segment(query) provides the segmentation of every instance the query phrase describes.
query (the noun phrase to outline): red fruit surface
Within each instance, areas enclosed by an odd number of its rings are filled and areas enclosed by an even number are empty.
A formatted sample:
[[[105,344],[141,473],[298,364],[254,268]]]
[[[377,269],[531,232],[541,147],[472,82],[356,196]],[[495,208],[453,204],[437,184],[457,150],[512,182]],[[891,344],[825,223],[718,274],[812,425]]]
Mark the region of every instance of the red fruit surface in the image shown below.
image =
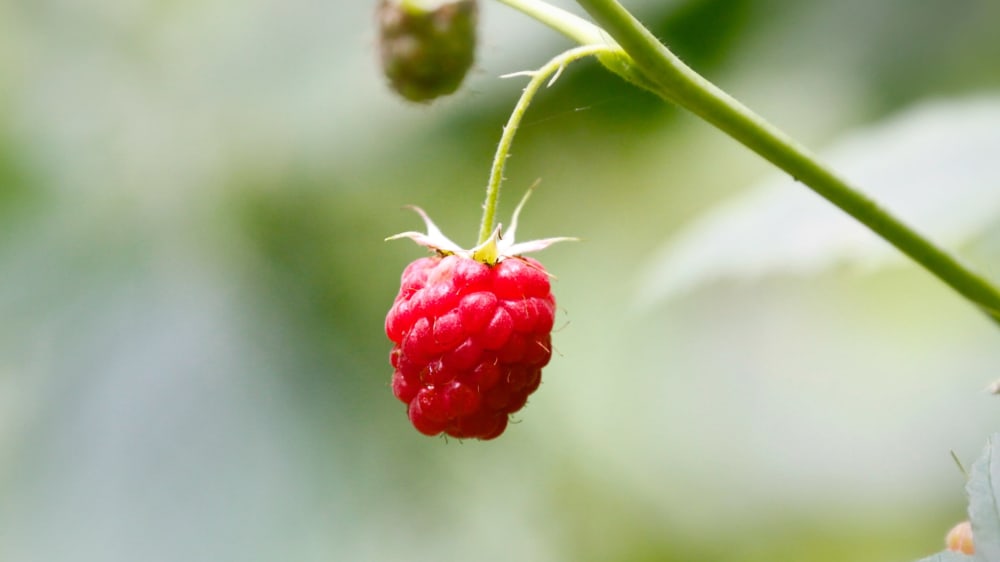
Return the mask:
[[[395,345],[390,355],[393,369],[392,389],[395,396],[407,405],[409,419],[417,430],[427,435],[447,434],[459,438],[493,439],[504,432],[511,414],[520,410],[541,382],[541,371],[551,358],[551,336],[555,307],[548,276],[539,262],[529,258],[509,257],[491,266],[467,257],[454,255],[420,258],[410,264],[402,274],[400,290],[386,318],[385,333]]]

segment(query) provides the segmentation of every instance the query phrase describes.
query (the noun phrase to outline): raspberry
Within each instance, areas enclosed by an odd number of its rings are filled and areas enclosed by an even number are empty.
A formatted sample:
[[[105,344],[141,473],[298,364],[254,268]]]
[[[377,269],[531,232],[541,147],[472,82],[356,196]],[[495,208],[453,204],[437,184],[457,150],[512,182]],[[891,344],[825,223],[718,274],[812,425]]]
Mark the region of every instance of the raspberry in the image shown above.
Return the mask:
[[[963,521],[951,529],[947,535],[946,540],[946,545],[948,550],[971,555],[975,554],[975,551],[971,526],[969,521]]]
[[[520,410],[541,382],[541,371],[551,358],[551,334],[555,304],[547,275],[541,264],[531,258],[515,257],[502,260],[491,266],[460,254],[417,259],[403,273],[399,292],[386,318],[386,334],[395,345],[390,356],[394,370],[392,386],[395,396],[408,405],[408,416],[417,430],[428,435],[443,433],[460,438],[492,439],[500,435],[507,426],[509,415]]]
[[[501,240],[499,226],[488,240],[471,250],[464,250],[445,237],[421,209],[414,208],[425,221],[429,233],[405,232],[389,239],[407,237],[437,253],[411,262],[402,273],[400,289],[386,317],[385,332],[394,345],[389,358],[394,371],[391,384],[394,395],[407,405],[408,419],[419,432],[431,436],[443,433],[459,438],[495,439],[505,431],[510,415],[520,410],[541,384],[541,371],[552,358],[551,333],[554,323],[555,303],[546,271],[538,261],[522,255],[570,238],[552,238],[516,244],[514,238],[518,215],[527,199],[527,194],[515,211],[510,227]]]

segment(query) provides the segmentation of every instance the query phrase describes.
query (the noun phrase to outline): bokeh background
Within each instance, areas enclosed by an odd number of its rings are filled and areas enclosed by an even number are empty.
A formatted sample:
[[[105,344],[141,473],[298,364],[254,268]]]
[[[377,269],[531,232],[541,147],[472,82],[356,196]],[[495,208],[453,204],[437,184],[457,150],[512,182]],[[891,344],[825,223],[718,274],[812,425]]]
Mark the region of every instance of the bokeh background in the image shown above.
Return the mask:
[[[560,304],[554,359],[529,405],[500,439],[486,443],[427,438],[415,433],[389,389],[388,350],[381,325],[403,267],[424,250],[385,237],[420,225],[402,206],[420,204],[457,242],[472,242],[493,149],[524,80],[496,77],[537,66],[570,44],[564,38],[496,2],[483,2],[478,64],[457,96],[429,105],[404,104],[385,88],[376,63],[374,1],[266,0],[14,0],[0,5],[0,559],[12,561],[647,561],[910,561],[941,549],[945,531],[964,516],[964,479],[948,452],[970,464],[998,422],[1000,404],[983,389],[1000,375],[998,329],[928,274],[904,260],[860,268],[837,262],[804,274],[780,267],[749,280],[731,276],[664,297],[638,300],[668,242],[701,215],[777,174],[758,158],[700,121],[624,83],[589,61],[573,67],[531,107],[508,166],[501,216],[537,177],[543,181],[521,219],[523,237],[581,236],[544,254]],[[820,148],[928,100],[980,99],[1000,95],[1000,4],[992,0],[674,0],[625,2],[688,62],[806,144]],[[994,279],[1000,279],[999,212],[954,248]],[[955,225],[964,223],[960,211],[941,210]],[[816,214],[839,213],[815,198]],[[780,230],[764,241],[797,236]]]

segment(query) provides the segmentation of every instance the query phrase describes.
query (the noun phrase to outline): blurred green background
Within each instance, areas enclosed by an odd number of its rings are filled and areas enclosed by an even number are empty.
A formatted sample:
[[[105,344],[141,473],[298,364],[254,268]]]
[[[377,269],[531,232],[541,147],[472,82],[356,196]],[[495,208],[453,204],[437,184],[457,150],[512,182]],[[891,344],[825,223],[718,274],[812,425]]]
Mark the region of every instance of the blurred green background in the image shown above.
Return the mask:
[[[562,37],[498,3],[484,1],[478,65],[458,95],[428,106],[404,104],[384,88],[378,69],[372,2],[245,0],[17,0],[0,4],[0,559],[14,561],[423,560],[638,561],[910,561],[941,549],[946,529],[964,517],[964,480],[948,451],[970,463],[997,423],[997,400],[982,390],[1000,375],[997,327],[909,262],[865,272],[835,266],[809,277],[779,274],[748,282],[712,282],[670,300],[635,306],[640,274],[659,247],[699,214],[774,173],[765,163],[715,130],[587,62],[573,67],[531,107],[508,166],[501,217],[537,177],[543,181],[522,218],[522,237],[579,236],[584,242],[550,248],[541,258],[558,278],[557,354],[529,405],[500,439],[486,443],[426,438],[414,432],[389,388],[388,344],[381,327],[403,267],[424,250],[384,237],[420,226],[403,205],[419,204],[460,244],[474,241],[492,150],[524,80],[496,76],[537,66],[569,45]],[[992,0],[758,0],[626,1],[685,60],[800,140],[817,147],[923,100],[1000,93],[1000,4]],[[960,250],[1000,280],[1000,216]]]

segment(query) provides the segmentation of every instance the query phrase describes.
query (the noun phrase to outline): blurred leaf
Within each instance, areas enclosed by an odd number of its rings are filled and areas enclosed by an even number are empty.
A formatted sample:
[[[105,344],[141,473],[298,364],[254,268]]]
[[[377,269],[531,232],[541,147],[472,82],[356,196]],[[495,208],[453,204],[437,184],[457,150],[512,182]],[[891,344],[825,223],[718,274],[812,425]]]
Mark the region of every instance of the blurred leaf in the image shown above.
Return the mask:
[[[695,0],[684,2],[662,14],[659,18],[645,23],[679,56],[689,65],[702,71],[708,68],[712,68],[723,62],[743,33],[747,31],[752,2],[745,0]]]
[[[943,101],[921,105],[886,121],[847,135],[825,153],[833,168],[883,206],[945,247],[954,247],[984,232],[1000,215],[1000,169],[995,165],[1000,149],[1000,97]],[[666,298],[716,279],[752,279],[775,273],[815,274],[842,262],[874,268],[899,259],[902,255],[861,225],[785,175],[771,179],[722,204],[681,230],[649,263],[641,282],[640,298],[644,303]]]
[[[982,562],[1000,561],[1000,491],[994,484],[1000,480],[1000,453],[995,446],[1000,434],[994,434],[990,439],[983,454],[972,467],[969,481],[966,487],[970,500],[968,509],[976,550],[975,559]]]
[[[0,220],[0,232],[7,234],[11,228],[11,221],[17,219],[32,203],[36,203],[41,197],[40,189],[35,188],[35,179],[24,160],[24,156],[20,152],[21,147],[15,144],[13,140],[5,136],[4,131],[0,130]]]

